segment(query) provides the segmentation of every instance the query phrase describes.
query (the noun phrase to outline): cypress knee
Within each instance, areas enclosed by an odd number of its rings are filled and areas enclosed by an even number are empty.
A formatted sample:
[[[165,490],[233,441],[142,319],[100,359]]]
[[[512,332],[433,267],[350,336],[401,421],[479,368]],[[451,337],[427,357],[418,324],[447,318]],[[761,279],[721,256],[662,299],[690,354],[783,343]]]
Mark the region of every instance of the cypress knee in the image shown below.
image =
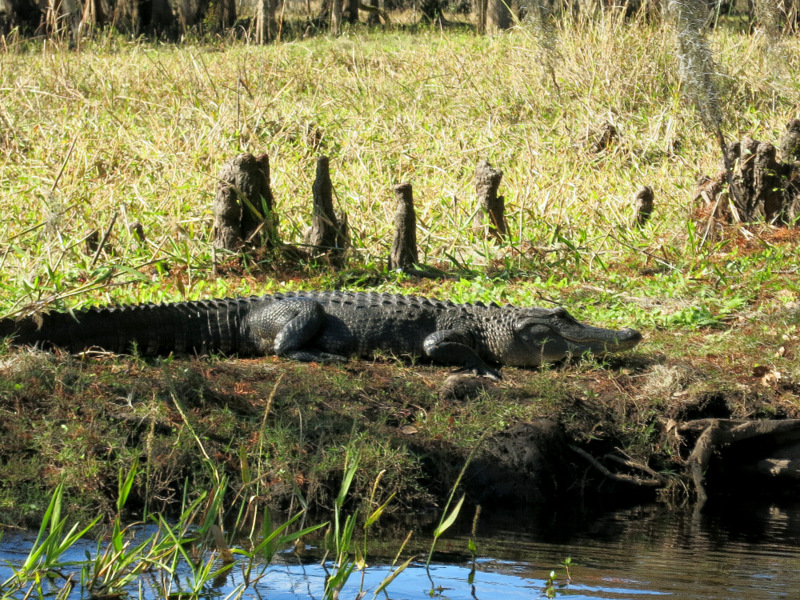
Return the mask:
[[[651,187],[645,185],[638,190],[635,196],[635,210],[634,225],[640,228],[644,226],[651,216],[654,206],[654,195]]]
[[[220,173],[217,193],[214,202],[215,225],[214,234],[216,247],[231,250],[238,250],[243,244],[251,242],[257,233],[261,231],[265,246],[272,247],[277,241],[276,229],[272,220],[273,196],[270,187],[269,159],[265,153],[256,157],[246,152],[234,158],[225,165]]]
[[[768,142],[763,142],[758,144],[755,158],[753,188],[754,195],[753,202],[755,214],[763,214],[764,219],[768,222],[777,222],[782,220],[783,214],[783,196],[779,174],[780,166],[776,159],[776,148]]]
[[[486,221],[485,231],[500,241],[507,235],[507,226],[504,213],[504,196],[498,196],[497,192],[503,175],[502,170],[494,169],[488,161],[484,160],[477,165],[476,172],[476,192]]]
[[[394,222],[395,230],[388,263],[389,270],[399,269],[406,270],[419,263],[416,239],[416,218],[413,203],[412,185],[408,183],[401,183],[393,187],[396,201],[396,209]]]
[[[304,242],[318,252],[334,256],[340,256],[347,245],[347,236],[346,217],[337,218],[333,208],[333,192],[329,166],[329,157],[322,156],[317,159],[316,176],[312,187],[313,199],[313,207],[312,226],[307,230]]]

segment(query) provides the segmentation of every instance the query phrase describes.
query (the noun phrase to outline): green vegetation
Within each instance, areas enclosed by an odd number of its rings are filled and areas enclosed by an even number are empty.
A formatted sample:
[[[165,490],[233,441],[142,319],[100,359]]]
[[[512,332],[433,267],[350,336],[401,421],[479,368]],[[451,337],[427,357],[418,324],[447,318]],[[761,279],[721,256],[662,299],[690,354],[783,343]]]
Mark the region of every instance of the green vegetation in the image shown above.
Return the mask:
[[[620,290],[663,298],[694,299],[699,289],[710,296],[702,302],[713,315],[731,292],[693,282],[740,250],[737,240],[711,240],[693,219],[692,192],[697,175],[720,170],[719,151],[682,95],[672,31],[667,27],[607,18],[560,25],[555,81],[542,69],[536,37],[525,29],[494,39],[436,32],[371,34],[334,39],[321,38],[266,47],[149,46],[112,36],[78,53],[21,43],[1,56],[0,93],[6,122],[0,178],[4,223],[0,236],[4,280],[0,296],[5,314],[30,304],[68,306],[93,302],[169,300],[262,292],[281,287],[370,284],[405,290],[431,287],[382,273],[392,229],[391,184],[409,179],[414,185],[423,260],[465,277],[468,283],[444,282],[437,294],[460,299],[567,303],[580,285],[606,283],[612,295]],[[282,239],[297,244],[310,220],[310,191],[315,155],[331,155],[337,205],[349,215],[354,246],[350,265],[371,273],[366,279],[350,272],[327,279],[311,266],[290,267],[263,256],[241,261],[220,257],[224,267],[216,277],[212,269],[210,205],[221,165],[240,151],[269,152]],[[776,141],[798,101],[796,52],[788,54],[785,70],[768,68],[760,40],[721,28],[710,39],[721,69],[727,131]],[[499,247],[484,241],[469,227],[475,210],[472,173],[482,157],[506,172],[502,184],[512,239]],[[656,214],[643,232],[629,232],[633,193],[644,183],[656,190]],[[600,154],[588,153],[587,134],[605,120],[620,130],[619,142]],[[114,221],[110,238],[97,257],[84,251],[84,239],[94,230],[104,231]],[[615,321],[630,322],[636,303],[614,308]],[[129,227],[141,222],[147,241],[141,243]],[[473,287],[475,273],[489,274],[481,290]],[[750,287],[739,296],[750,303],[760,290]],[[758,264],[781,265],[780,258],[767,256]],[[632,280],[643,268],[660,272]],[[668,314],[685,308],[667,301]],[[759,252],[771,250],[768,237]]]
[[[325,526],[321,524],[289,532],[288,528],[301,517],[301,512],[273,529],[268,510],[261,516],[260,527],[256,528],[254,519],[241,510],[226,537],[221,528],[225,516],[221,500],[225,495],[224,483],[198,495],[182,512],[176,522],[169,523],[160,516],[150,518],[158,527],[143,527],[144,523],[122,526],[121,515],[138,472],[138,464],[134,463],[129,472],[120,471],[116,512],[111,529],[97,545],[96,552],[84,560],[67,559],[63,556],[86,534],[100,535],[99,516],[79,532],[76,524],[64,535],[67,518],[62,516],[63,486],[59,485],[55,490],[42,520],[37,538],[21,565],[9,564],[14,574],[0,584],[1,597],[67,598],[75,586],[92,597],[121,597],[138,588],[139,596],[197,598],[207,590],[215,579],[237,567],[242,567],[243,580],[229,597],[239,598],[264,575],[277,550]],[[228,548],[235,539],[244,547]],[[249,503],[242,498],[240,510]]]
[[[0,523],[36,523],[58,485],[73,515],[116,514],[115,477],[141,460],[125,509],[128,515],[179,514],[204,490],[225,488],[225,503],[251,497],[253,512],[267,505],[344,509],[333,501],[347,455],[359,465],[348,481],[353,496],[371,500],[362,514],[372,515],[394,494],[393,507],[416,508],[446,497],[477,441],[514,423],[551,415],[562,423],[571,437],[600,454],[617,449],[665,474],[681,470],[680,447],[665,433],[667,420],[707,415],[711,407],[729,416],[797,416],[800,279],[796,268],[797,229],[710,225],[693,200],[696,177],[721,170],[718,144],[684,96],[672,30],[667,25],[623,20],[611,13],[596,19],[556,23],[543,45],[528,28],[489,38],[438,30],[355,34],[257,47],[235,44],[170,46],[107,36],[71,51],[48,42],[15,42],[0,54],[0,315],[109,302],[148,302],[265,293],[275,289],[365,288],[471,301],[565,306],[581,320],[608,327],[635,326],[647,335],[637,352],[602,364],[590,361],[535,371],[506,370],[503,386],[460,401],[436,393],[447,370],[382,359],[338,365],[301,365],[278,359],[79,357],[3,349],[0,358]],[[220,167],[238,152],[268,152],[282,241],[299,245],[308,223],[315,156],[330,155],[337,208],[348,214],[353,244],[347,268],[334,272],[326,265],[291,261],[286,255],[255,251],[241,257],[211,251],[211,204]],[[761,39],[718,26],[707,39],[717,64],[722,126],[730,140],[749,134],[775,143],[800,104],[800,53],[797,39],[786,39],[780,65]],[[421,259],[451,275],[443,280],[419,280],[384,269],[392,232],[391,184],[408,180],[414,185]],[[487,242],[472,226],[475,213],[473,169],[485,157],[502,170],[510,239]],[[644,183],[655,190],[655,214],[643,229],[631,229],[634,193]],[[617,142],[591,153],[592,130],[607,120],[621,133]],[[86,240],[111,228],[106,244],[86,252]],[[767,380],[753,372],[757,365],[781,376]]]
[[[562,564],[565,572],[564,575],[565,581],[562,583],[558,581],[555,569],[551,571],[548,578],[545,583],[544,594],[546,598],[556,598],[560,591],[568,587],[572,580],[570,572],[571,558],[567,557]]]

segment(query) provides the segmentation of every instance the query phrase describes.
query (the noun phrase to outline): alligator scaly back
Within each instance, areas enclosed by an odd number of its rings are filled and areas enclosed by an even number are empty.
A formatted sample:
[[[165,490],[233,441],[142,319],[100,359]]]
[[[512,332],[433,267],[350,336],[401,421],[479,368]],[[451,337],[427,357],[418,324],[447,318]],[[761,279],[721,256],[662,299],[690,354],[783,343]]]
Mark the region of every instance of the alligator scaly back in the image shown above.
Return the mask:
[[[92,347],[118,353],[137,352],[144,355],[164,355],[173,352],[180,354],[204,353],[217,351],[225,353],[241,351],[240,323],[252,304],[259,301],[258,297],[236,299],[219,299],[203,301],[94,307],[70,312],[51,312],[18,319],[0,319],[0,339],[11,336],[15,345],[37,345],[44,348],[60,347],[75,353]]]

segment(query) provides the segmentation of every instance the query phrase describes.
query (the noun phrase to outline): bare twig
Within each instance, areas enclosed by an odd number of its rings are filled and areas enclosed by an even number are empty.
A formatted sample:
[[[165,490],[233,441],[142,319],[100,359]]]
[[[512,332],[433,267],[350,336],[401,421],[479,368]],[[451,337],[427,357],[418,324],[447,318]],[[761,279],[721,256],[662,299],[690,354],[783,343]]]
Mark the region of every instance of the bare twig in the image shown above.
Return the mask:
[[[70,146],[58,173],[55,179],[51,188],[51,193],[55,191],[62,176],[75,147],[78,137],[76,136],[73,140]]]
[[[646,487],[663,487],[665,483],[663,478],[654,479],[647,479],[631,475],[613,473],[587,452],[580,448],[574,445],[568,445],[571,450],[583,458],[604,475],[608,478],[615,481]]]
[[[94,267],[110,235],[118,215],[119,214],[115,212],[111,219],[111,220],[101,239],[95,252],[92,260],[90,264],[90,268]]]

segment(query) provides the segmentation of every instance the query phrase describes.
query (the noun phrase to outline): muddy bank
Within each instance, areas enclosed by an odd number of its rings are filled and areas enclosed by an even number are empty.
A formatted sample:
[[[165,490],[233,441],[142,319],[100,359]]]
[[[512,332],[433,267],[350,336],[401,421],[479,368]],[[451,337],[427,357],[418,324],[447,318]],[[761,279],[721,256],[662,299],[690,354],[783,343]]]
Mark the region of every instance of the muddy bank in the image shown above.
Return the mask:
[[[692,451],[709,425],[728,430],[744,421],[785,422],[800,416],[799,388],[790,374],[752,366],[752,357],[712,354],[670,358],[687,339],[656,332],[639,352],[625,354],[606,363],[584,362],[537,370],[505,369],[502,383],[444,387],[449,369],[390,360],[354,361],[341,365],[300,364],[274,357],[252,360],[232,358],[146,359],[106,355],[78,356],[5,349],[0,368],[0,524],[35,524],[56,484],[63,481],[73,514],[113,513],[119,473],[138,459],[141,466],[128,507],[133,518],[147,511],[176,513],[184,498],[211,488],[220,475],[229,480],[229,494],[280,508],[329,508],[339,489],[347,447],[359,450],[361,461],[352,498],[367,498],[378,481],[373,501],[380,504],[394,494],[390,507],[399,513],[441,506],[473,449],[480,444],[461,481],[470,501],[492,506],[580,500],[652,499],[679,502],[696,498]],[[771,493],[788,490],[796,477],[786,461],[781,472],[759,467],[759,460],[792,460],[796,436],[790,433],[781,438],[750,439],[745,449],[724,438],[702,465],[707,493],[741,494],[767,488],[757,485],[737,486],[740,465],[746,464],[748,476],[774,482]]]

